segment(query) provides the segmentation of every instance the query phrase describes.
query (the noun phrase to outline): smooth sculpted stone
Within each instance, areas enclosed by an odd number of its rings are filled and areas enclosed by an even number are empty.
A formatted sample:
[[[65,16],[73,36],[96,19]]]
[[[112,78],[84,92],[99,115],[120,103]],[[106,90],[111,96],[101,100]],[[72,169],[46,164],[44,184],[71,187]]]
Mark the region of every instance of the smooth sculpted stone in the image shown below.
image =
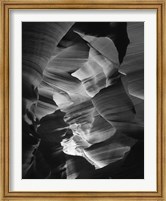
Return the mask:
[[[29,100],[32,96],[32,86],[37,87],[40,83],[42,79],[42,74],[47,64],[47,63],[52,55],[53,50],[62,38],[71,27],[74,23],[39,23],[27,22],[23,24],[22,30],[23,34],[22,39],[23,43],[22,45],[23,49],[22,50],[23,56],[22,60],[23,70],[23,97],[27,97]]]
[[[93,103],[95,108],[101,116],[120,132],[125,133],[125,134],[134,138],[143,138],[144,129],[143,126],[136,121],[136,115],[134,106],[131,100],[127,94],[122,84],[121,79],[119,79],[115,84],[101,90],[92,100]]]
[[[22,60],[23,64],[23,106],[22,110],[23,116],[23,178],[67,179],[102,178],[100,179],[127,178],[143,178],[143,148],[142,148],[144,136],[144,106],[143,95],[144,89],[143,78],[144,72],[143,43],[143,23],[101,22],[46,22],[40,23],[23,23],[23,56]],[[137,173],[140,168],[141,174]],[[130,175],[130,171],[135,173]]]
[[[127,49],[126,56],[120,68],[120,71],[128,75],[126,77],[128,81],[128,88],[129,92],[131,95],[141,99],[144,100],[144,23],[142,22],[131,22],[133,23],[128,23],[127,30],[128,30],[128,34],[130,39],[130,43]]]

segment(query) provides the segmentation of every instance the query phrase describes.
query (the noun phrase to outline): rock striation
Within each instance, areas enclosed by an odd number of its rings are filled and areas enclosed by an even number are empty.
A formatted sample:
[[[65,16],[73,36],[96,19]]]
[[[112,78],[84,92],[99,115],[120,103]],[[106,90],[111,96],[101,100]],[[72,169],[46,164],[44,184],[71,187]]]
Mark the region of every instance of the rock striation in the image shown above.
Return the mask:
[[[96,179],[113,179],[144,178],[144,38],[143,34],[145,25],[141,22],[68,22],[24,22],[22,29],[22,126],[22,140],[23,146],[22,163],[22,178],[27,179]]]

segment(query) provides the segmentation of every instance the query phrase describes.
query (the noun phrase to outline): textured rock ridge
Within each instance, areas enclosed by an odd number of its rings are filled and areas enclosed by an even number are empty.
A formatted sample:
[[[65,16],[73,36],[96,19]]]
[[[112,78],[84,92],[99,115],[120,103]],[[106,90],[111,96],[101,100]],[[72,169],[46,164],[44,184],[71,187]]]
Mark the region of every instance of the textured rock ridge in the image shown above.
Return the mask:
[[[24,22],[22,29],[22,112],[23,121],[22,125],[23,141],[22,168],[23,172],[22,177],[36,179],[40,178],[55,179],[82,179],[86,178],[95,179],[144,178],[144,82],[144,24],[139,22],[126,23],[122,22],[56,22]]]

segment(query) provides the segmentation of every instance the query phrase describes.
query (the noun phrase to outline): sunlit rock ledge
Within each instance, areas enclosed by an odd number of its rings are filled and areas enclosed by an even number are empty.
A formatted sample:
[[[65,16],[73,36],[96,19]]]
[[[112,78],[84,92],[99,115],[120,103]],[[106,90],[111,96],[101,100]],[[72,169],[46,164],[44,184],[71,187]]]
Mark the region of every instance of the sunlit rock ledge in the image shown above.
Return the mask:
[[[144,34],[144,24],[141,22],[105,22],[96,23],[88,22],[42,22],[38,23],[34,22],[23,22],[22,37],[23,42],[22,55],[23,104],[22,113],[23,120],[22,127],[22,140],[23,146],[22,153],[22,178],[27,179],[115,179],[144,178]]]

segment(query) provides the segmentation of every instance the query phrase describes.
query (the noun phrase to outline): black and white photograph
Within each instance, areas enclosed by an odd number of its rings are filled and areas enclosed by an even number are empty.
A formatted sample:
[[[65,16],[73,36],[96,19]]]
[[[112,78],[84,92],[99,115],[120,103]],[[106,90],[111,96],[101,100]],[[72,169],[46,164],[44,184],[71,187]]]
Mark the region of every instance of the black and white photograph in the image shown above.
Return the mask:
[[[22,179],[144,179],[144,64],[144,22],[84,22],[80,21],[72,22],[39,22],[22,22]]]

